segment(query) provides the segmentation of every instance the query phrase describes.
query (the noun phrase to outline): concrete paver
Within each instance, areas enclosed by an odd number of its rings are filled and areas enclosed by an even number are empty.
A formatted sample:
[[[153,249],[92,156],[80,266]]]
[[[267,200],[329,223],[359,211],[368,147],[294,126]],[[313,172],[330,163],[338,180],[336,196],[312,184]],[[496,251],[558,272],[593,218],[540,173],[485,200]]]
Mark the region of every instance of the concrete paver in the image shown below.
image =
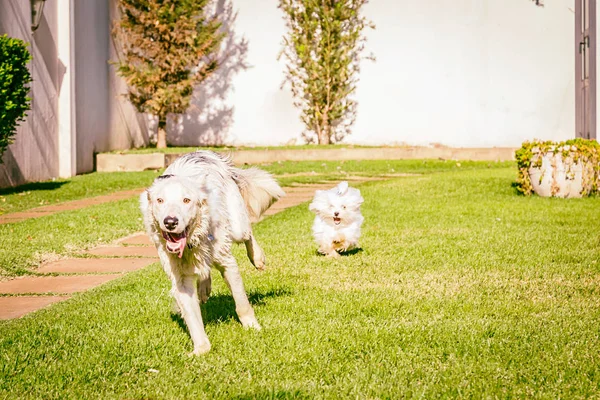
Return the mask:
[[[0,224],[13,223],[19,222],[28,219],[32,218],[36,218],[52,214],[53,213],[48,211],[44,212],[42,211],[38,212],[34,212],[28,211],[26,212],[22,212],[12,213],[0,216]]]
[[[118,241],[116,242],[125,245],[140,245],[153,246],[153,242],[150,239],[147,234],[142,232],[142,233],[133,234]]]
[[[30,293],[40,294],[49,293],[58,293],[62,294],[79,292],[90,289],[104,283],[123,275],[121,274],[106,274],[102,275],[82,275],[60,276],[29,276],[8,281],[0,282],[0,294],[17,294],[21,293],[25,294]]]
[[[138,188],[140,189],[135,189],[112,193],[112,194],[77,200],[70,201],[54,205],[43,206],[31,209],[24,212],[17,212],[4,215],[0,215],[0,224],[19,222],[26,219],[40,217],[63,211],[76,210],[94,205],[115,201],[126,199],[138,195],[143,192],[144,188]]]
[[[46,264],[36,270],[40,273],[107,273],[128,272],[140,269],[157,261],[153,258],[73,258],[69,259],[61,260]]]
[[[18,318],[30,312],[38,310],[54,303],[68,299],[69,296],[13,296],[9,297],[0,297],[0,320],[5,320]]]
[[[158,254],[155,247],[143,246],[108,246],[104,247],[98,247],[90,250],[85,253],[99,256],[114,257],[149,257],[158,258]]]

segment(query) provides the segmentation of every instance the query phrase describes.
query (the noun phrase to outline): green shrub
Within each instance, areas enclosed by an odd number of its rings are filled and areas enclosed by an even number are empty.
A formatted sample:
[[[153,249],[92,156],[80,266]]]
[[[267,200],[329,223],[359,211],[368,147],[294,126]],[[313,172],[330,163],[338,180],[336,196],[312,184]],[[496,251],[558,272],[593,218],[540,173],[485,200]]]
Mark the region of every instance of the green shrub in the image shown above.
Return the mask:
[[[174,1],[152,0],[118,0],[117,4],[121,17],[114,23],[113,34],[120,47],[120,58],[116,63],[119,73],[128,83],[128,98],[138,111],[156,116],[158,120],[157,148],[167,148],[166,133],[167,115],[172,114],[184,114],[189,107],[195,87],[205,81],[219,66],[220,62],[217,58],[222,40],[225,36],[221,28],[222,22],[220,16],[211,16],[209,10],[211,1],[205,0],[178,0]]]
[[[376,27],[362,15],[362,10],[368,0],[279,0],[279,7],[284,13],[284,17],[288,31],[284,37],[283,48],[280,55],[287,63],[284,82],[289,83],[294,99],[294,105],[301,109],[301,119],[305,126],[303,137],[309,143],[329,144],[338,142],[348,135],[356,117],[357,103],[352,97],[355,92],[366,40],[364,29]]]
[[[31,60],[31,56],[27,48],[27,44],[18,39],[10,38],[6,35],[0,35],[0,163],[2,163],[1,157],[8,145],[14,141],[15,132],[19,122],[24,120],[27,111],[30,110],[30,98],[28,97],[29,87],[27,86],[32,80],[26,64]]]
[[[526,195],[531,195],[533,192],[533,187],[530,176],[529,171],[531,167],[541,167],[543,156],[547,154],[560,154],[563,160],[567,161],[567,166],[580,163],[586,164],[590,174],[585,174],[584,179],[591,179],[589,192],[583,193],[585,195],[598,194],[598,183],[600,179],[600,144],[595,140],[590,140],[578,138],[560,142],[534,140],[533,142],[525,141],[519,149],[515,153],[518,168],[517,185],[518,191]],[[584,182],[584,187],[588,187],[587,182]]]

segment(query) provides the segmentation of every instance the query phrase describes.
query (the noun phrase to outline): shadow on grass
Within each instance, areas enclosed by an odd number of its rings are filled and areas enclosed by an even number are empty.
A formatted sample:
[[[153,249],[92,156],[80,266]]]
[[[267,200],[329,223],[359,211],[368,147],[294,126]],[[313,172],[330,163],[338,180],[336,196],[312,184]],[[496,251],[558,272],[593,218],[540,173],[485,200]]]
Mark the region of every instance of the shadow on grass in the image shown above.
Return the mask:
[[[232,397],[232,399],[239,400],[248,400],[271,399],[310,399],[311,397],[302,393],[300,390],[289,391],[287,390],[273,391],[267,390],[263,392],[255,392],[247,394],[244,394]]]
[[[511,183],[511,187],[515,195],[522,197],[526,197],[526,196],[520,189],[520,185],[518,182],[514,181],[512,182]]]
[[[30,183],[14,187],[0,189],[0,195],[8,195],[31,191],[46,190],[54,190],[59,188],[65,184],[69,183],[69,181],[49,181],[43,182]]]
[[[360,248],[355,248],[351,250],[344,252],[340,252],[339,255],[343,257],[347,257],[350,256],[363,252],[363,249],[359,247]],[[315,255],[324,257],[326,256],[322,254],[317,250],[315,250]]]
[[[363,249],[361,248],[354,248],[354,249],[344,252],[340,253],[341,256],[350,256],[363,252]]]
[[[206,304],[201,305],[201,311],[203,319],[205,325],[223,323],[233,319],[239,321],[235,310],[235,303],[230,293],[210,296]],[[252,292],[248,294],[248,299],[253,306],[260,306],[265,304],[268,299],[283,296],[288,296],[293,293],[288,289],[275,289],[265,292]],[[171,319],[179,325],[182,330],[189,334],[189,332],[181,315],[176,313],[171,313]]]

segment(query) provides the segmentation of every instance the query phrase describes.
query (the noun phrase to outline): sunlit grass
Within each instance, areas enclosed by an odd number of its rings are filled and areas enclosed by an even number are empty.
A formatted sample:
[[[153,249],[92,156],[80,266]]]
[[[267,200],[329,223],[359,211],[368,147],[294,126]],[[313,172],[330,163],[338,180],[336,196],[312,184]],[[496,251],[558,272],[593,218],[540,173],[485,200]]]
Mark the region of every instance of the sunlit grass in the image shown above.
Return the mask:
[[[236,320],[233,301],[221,278],[214,276],[214,294],[201,310],[213,348],[205,356],[190,358],[191,341],[179,318],[171,314],[170,284],[158,264],[18,320],[0,323],[0,398],[202,398],[209,399],[360,398],[595,398],[600,392],[600,267],[600,251],[599,198],[565,200],[518,196],[513,186],[514,168],[459,170],[362,184],[364,224],[361,250],[335,261],[318,255],[309,230],[313,216],[304,204],[263,220],[254,230],[268,257],[267,272],[255,272],[239,246],[235,253],[263,332],[245,331]],[[119,219],[136,218],[134,205],[124,201]]]

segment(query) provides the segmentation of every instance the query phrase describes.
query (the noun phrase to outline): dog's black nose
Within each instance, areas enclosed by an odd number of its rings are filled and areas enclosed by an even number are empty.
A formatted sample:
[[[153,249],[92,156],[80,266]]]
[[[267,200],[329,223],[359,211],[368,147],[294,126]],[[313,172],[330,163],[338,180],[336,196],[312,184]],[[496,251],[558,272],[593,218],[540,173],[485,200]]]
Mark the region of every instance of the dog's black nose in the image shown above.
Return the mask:
[[[335,211],[337,212],[334,212],[334,216],[337,216],[335,217],[339,216],[339,212]]]
[[[167,229],[172,230],[176,228],[178,224],[178,219],[175,217],[171,216],[167,216],[164,220],[164,224]]]

